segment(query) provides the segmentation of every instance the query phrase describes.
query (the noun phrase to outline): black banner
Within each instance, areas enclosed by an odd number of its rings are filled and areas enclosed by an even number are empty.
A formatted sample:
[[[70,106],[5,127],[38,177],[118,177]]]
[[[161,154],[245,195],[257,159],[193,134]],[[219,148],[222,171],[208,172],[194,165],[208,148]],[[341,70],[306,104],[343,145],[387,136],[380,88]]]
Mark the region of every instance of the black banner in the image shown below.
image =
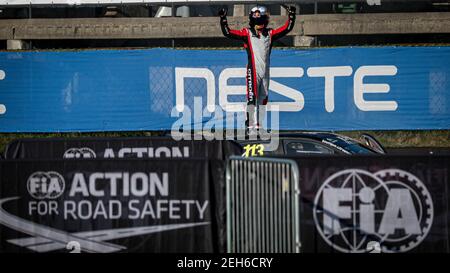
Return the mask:
[[[52,160],[42,161],[28,160],[14,161],[8,160],[0,162],[0,252],[55,251],[68,252],[68,249],[95,252],[224,252],[226,239],[224,164],[223,160],[197,159],[125,159],[109,160],[93,159],[87,160]],[[370,249],[386,252],[450,252],[449,223],[450,156],[318,156],[293,158],[299,167],[299,181],[301,192],[300,220],[301,252],[366,252]]]
[[[450,187],[450,156],[347,156],[345,157],[310,157],[292,158],[299,166],[301,197],[301,239],[303,252],[365,252],[369,251],[396,252],[450,252],[449,227]]]
[[[387,154],[392,155],[410,155],[414,156],[421,155],[450,155],[450,147],[396,147],[394,148],[387,148]]]
[[[238,155],[242,154],[242,148],[236,143],[232,141],[228,141],[184,140],[176,141],[170,137],[129,137],[107,138],[94,138],[87,137],[83,138],[39,138],[21,139],[15,140],[8,144],[5,150],[5,159],[70,159],[103,158],[107,159],[118,158],[199,158],[224,159],[231,155]]]
[[[225,211],[224,188],[224,162],[220,160],[196,159],[145,160],[141,159],[103,160],[95,160],[0,161],[0,252],[149,252],[153,253],[188,252],[202,253],[221,252],[224,248],[224,215]]]

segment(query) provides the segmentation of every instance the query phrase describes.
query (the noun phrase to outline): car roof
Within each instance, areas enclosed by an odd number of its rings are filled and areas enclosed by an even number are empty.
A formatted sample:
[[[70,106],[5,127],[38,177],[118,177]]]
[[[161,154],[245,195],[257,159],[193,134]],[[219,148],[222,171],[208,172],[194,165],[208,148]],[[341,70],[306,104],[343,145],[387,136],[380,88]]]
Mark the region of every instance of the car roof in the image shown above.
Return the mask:
[[[374,153],[379,153],[361,142],[357,140],[347,136],[331,132],[281,132],[277,134],[271,134],[271,136],[284,140],[304,138],[302,139],[309,139],[318,141],[322,142],[323,141],[327,141],[339,139],[340,143],[344,142],[348,145],[359,145],[370,151]],[[263,138],[259,139],[253,138],[255,139],[235,140],[238,144],[257,143],[263,143],[271,141],[266,138],[266,140]]]
[[[366,145],[362,142],[356,139],[347,136],[332,132],[320,131],[307,131],[289,132],[283,132],[270,133],[266,133],[261,136],[251,137],[246,135],[244,139],[237,136],[233,139],[224,138],[233,141],[240,145],[250,144],[255,143],[260,143],[262,144],[270,142],[270,139],[274,137],[280,139],[284,140],[304,138],[322,142],[323,141],[330,141],[336,140],[347,143],[349,145],[357,145],[361,146],[370,151],[374,153],[381,153],[377,151]],[[191,135],[193,133],[185,133]]]
[[[344,135],[336,134],[338,133],[326,132],[296,132],[290,133],[281,132],[279,133],[271,133],[270,136],[272,137],[276,137],[284,139],[291,138],[308,138],[313,139],[320,140],[328,138],[336,138],[338,137],[352,140],[355,142],[361,143],[359,141]],[[234,141],[240,142],[263,141],[264,141],[264,138],[256,138],[252,139],[250,138],[243,140],[237,139]]]

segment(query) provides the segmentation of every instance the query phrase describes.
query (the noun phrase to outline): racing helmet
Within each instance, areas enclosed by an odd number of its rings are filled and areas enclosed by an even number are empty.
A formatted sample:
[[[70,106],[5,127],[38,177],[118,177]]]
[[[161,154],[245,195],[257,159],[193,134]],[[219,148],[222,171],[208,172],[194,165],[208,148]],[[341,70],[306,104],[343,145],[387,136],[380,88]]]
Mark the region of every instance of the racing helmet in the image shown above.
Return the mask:
[[[256,6],[252,8],[249,14],[249,24],[252,28],[253,27],[256,25],[262,25],[267,26],[269,21],[269,14],[267,8],[264,6]]]

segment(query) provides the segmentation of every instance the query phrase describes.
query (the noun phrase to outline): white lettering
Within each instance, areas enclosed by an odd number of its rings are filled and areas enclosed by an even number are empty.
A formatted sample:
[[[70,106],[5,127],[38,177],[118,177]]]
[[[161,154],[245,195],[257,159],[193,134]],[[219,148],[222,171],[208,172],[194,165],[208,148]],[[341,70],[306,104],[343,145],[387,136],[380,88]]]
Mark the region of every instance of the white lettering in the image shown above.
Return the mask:
[[[130,179],[131,185],[131,192],[134,196],[138,196],[140,197],[146,195],[148,192],[148,178],[146,174],[144,173],[135,173],[133,174],[132,174]],[[137,185],[140,184],[140,187]]]
[[[136,204],[136,205],[139,204],[139,200],[130,200],[128,204],[129,213],[128,214],[128,218],[131,219],[139,219],[140,215],[140,210],[133,206]]]
[[[86,184],[86,179],[83,173],[75,173],[69,195],[71,197],[80,194],[84,197],[93,196],[98,197],[102,197],[106,195],[105,191],[109,191],[110,198],[120,195],[125,196],[130,196],[130,191],[133,196],[141,197],[146,195],[155,196],[158,194],[162,196],[168,196],[169,192],[169,178],[168,173],[164,173],[160,174],[156,173],[148,173],[148,174],[140,172],[130,174],[128,173],[92,173],[89,177],[89,188]],[[100,187],[102,191],[98,187],[99,182],[105,184]]]
[[[104,158],[115,158],[115,156],[114,152],[112,148],[106,148],[104,154]]]
[[[334,94],[334,83],[335,77],[350,76],[353,70],[350,66],[337,66],[333,67],[315,67],[307,69],[307,73],[309,77],[325,77],[325,108],[327,112],[333,112],[335,107]]]
[[[110,219],[119,219],[122,215],[122,206],[120,201],[118,200],[110,200],[109,203],[109,215]],[[117,213],[114,213],[115,212]]]
[[[64,204],[64,219],[67,220],[69,219],[69,214],[73,220],[77,220],[78,219],[75,212],[76,210],[76,205],[75,201],[65,201]]]
[[[214,75],[210,69],[204,68],[184,68],[176,67],[175,70],[176,97],[176,110],[183,113],[185,103],[184,94],[185,90],[184,86],[184,82],[185,78],[201,78],[206,80],[207,100],[207,107],[210,112],[214,112],[215,106],[215,79]]]
[[[294,112],[303,110],[305,100],[303,94],[299,91],[292,88],[284,85],[272,80],[272,78],[301,78],[304,74],[304,70],[299,67],[280,67],[276,68],[270,68],[271,78],[269,85],[271,90],[281,95],[289,98],[294,101],[288,102],[276,102],[270,99],[267,105],[267,111],[278,111],[281,109],[286,112]]]
[[[408,234],[421,234],[420,224],[415,209],[410,190],[404,189],[391,189],[388,198],[386,206],[385,212],[381,221],[379,232],[381,234],[394,234],[396,229],[404,230]]]
[[[208,201],[205,201],[201,207],[200,204],[197,200],[196,203],[198,210],[199,214],[199,218],[202,219],[204,218],[204,213],[208,205]]]
[[[163,173],[162,176],[162,182],[159,176],[155,173],[150,173],[150,182],[151,180],[150,187],[150,195],[155,197],[156,193],[156,188],[157,188],[160,195],[163,196],[168,196],[169,192],[169,188],[168,184],[169,180],[168,173]]]
[[[340,224],[339,219],[347,219],[351,218],[351,206],[342,206],[341,202],[346,201],[352,201],[352,189],[348,188],[325,188],[323,191],[323,216],[324,234],[339,234],[340,230]]]
[[[137,158],[143,158],[145,153],[147,153],[147,148],[132,148],[132,152],[137,154]]]
[[[92,206],[91,202],[86,200],[83,200],[78,202],[78,215],[80,219],[86,220],[91,218],[92,216]],[[84,215],[83,213],[84,211]]]
[[[397,109],[398,105],[396,101],[366,101],[364,98],[364,94],[388,93],[390,90],[390,86],[387,84],[368,84],[363,82],[365,76],[392,76],[397,74],[397,70],[396,66],[362,66],[356,70],[354,78],[354,101],[356,105],[360,110],[365,111],[394,111]]]
[[[362,66],[356,69],[353,81],[354,87],[354,103],[361,111],[395,111],[398,107],[397,101],[376,101],[364,99],[364,94],[388,93],[391,90],[389,84],[374,84],[364,83],[364,78],[368,76],[395,76],[397,73],[397,67],[392,65],[381,65],[377,66]],[[206,80],[207,109],[210,113],[214,112],[215,97],[214,74],[208,68],[181,68],[177,67],[175,70],[176,78],[176,108],[172,110],[171,117],[181,117],[172,126],[172,133],[183,127],[184,131],[190,131],[191,119],[191,114],[189,109],[185,108],[185,93],[184,78],[202,78]],[[300,111],[304,108],[305,100],[302,92],[282,84],[274,80],[276,78],[301,78],[304,74],[303,68],[299,67],[275,67],[271,69],[270,90],[292,100],[288,102],[280,102],[269,100],[267,107],[267,111],[272,111],[295,112]],[[224,111],[229,112],[245,112],[246,107],[246,103],[244,99],[239,102],[229,102],[229,96],[246,96],[246,85],[228,85],[229,79],[246,77],[246,68],[226,68],[220,73],[218,81],[219,94],[219,104]],[[323,77],[325,82],[324,85],[324,98],[325,110],[328,112],[334,112],[335,108],[335,77],[350,77],[353,71],[352,66],[345,66],[321,67],[311,67],[306,70],[309,77]],[[201,97],[194,97],[194,102],[196,99],[201,100]],[[181,139],[181,135],[177,136]]]
[[[131,153],[131,148],[123,148],[119,150],[118,157],[120,158],[124,158],[125,156],[125,154]]]
[[[100,197],[104,196],[104,192],[102,191],[98,191],[95,186],[96,186],[96,180],[98,179],[102,179],[104,178],[104,174],[102,173],[94,173],[90,175],[89,180],[89,190],[92,196]]]
[[[89,192],[87,188],[86,182],[83,174],[81,173],[76,173],[74,176],[70,192],[69,191],[69,196],[72,197],[76,195],[74,194],[80,193],[85,197],[89,196]]]

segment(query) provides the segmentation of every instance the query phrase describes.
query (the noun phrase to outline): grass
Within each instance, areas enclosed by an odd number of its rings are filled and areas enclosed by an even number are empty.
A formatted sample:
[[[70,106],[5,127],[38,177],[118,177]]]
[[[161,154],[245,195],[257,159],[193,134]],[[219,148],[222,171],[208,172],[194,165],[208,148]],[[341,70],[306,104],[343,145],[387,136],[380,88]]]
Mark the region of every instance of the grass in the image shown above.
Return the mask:
[[[85,137],[130,137],[147,136],[151,136],[160,135],[160,132],[147,132],[141,131],[143,132],[108,132],[86,133],[0,133],[0,153],[3,152],[7,144],[13,140],[23,138],[57,138],[64,137],[62,138]]]
[[[383,146],[388,147],[450,147],[450,130],[426,130],[422,131],[369,131],[339,132],[350,137],[354,138],[358,138],[361,133],[367,133],[375,137]]]
[[[425,130],[423,131],[351,131],[337,132],[339,133],[357,139],[359,138],[360,134],[367,133],[373,136],[378,140],[386,147],[450,147],[450,130]],[[121,137],[154,136],[162,135],[162,132],[143,132],[110,132],[88,133],[0,133],[0,152],[4,151],[5,147],[11,140],[22,138],[43,138],[62,137],[66,138],[77,137]]]

